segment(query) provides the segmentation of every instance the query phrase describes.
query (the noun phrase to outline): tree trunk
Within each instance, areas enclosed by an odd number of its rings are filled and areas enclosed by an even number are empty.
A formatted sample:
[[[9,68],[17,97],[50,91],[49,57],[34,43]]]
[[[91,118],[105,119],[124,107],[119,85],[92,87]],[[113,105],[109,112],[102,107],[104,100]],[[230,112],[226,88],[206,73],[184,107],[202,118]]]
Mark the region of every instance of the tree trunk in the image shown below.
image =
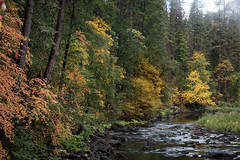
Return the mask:
[[[30,35],[32,23],[33,12],[34,6],[34,0],[27,0],[26,10],[25,15],[24,27],[23,34],[26,39],[22,41],[22,44],[20,48],[20,54],[21,56],[19,60],[19,64],[18,62],[20,68],[23,69],[24,69],[24,67],[26,59],[27,52],[28,46],[28,40]]]
[[[72,12],[70,21],[69,26],[67,41],[67,42],[64,54],[63,66],[61,75],[60,79],[59,88],[59,95],[60,95],[62,91],[62,87],[64,82],[66,67],[66,66],[68,55],[70,45],[72,33],[73,25],[75,17],[75,3],[74,3],[75,1],[73,0],[72,3]]]
[[[146,1],[144,0],[143,2],[143,6],[144,16],[142,16],[143,20],[142,18],[142,25],[141,23],[142,27],[141,25],[141,31],[143,34],[144,36],[145,34],[144,26],[145,24],[145,19],[146,5]]]
[[[133,28],[133,1],[131,0],[130,5],[130,16],[129,14],[130,18],[130,27]]]
[[[227,90],[227,80],[225,80],[224,83],[224,92],[226,98]]]
[[[48,62],[44,75],[45,80],[46,78],[46,83],[48,84],[51,77],[52,71],[53,73],[54,66],[56,62],[56,58],[59,52],[59,48],[61,40],[62,33],[64,20],[64,14],[65,4],[66,0],[59,0],[59,12],[58,16],[56,32],[54,40],[55,45],[52,47]]]

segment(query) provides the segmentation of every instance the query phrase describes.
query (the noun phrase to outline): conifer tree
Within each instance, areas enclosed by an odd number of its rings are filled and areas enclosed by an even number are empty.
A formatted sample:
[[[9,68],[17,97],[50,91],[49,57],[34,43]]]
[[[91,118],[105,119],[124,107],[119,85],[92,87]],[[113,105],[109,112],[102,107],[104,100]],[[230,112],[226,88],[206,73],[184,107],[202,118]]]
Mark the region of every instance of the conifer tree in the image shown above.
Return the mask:
[[[208,45],[207,28],[205,22],[203,18],[203,14],[200,8],[200,1],[198,0],[194,0],[191,7],[188,23],[189,27],[189,41],[190,51],[192,55],[195,51],[200,51],[204,53],[207,53],[208,51],[207,47]]]

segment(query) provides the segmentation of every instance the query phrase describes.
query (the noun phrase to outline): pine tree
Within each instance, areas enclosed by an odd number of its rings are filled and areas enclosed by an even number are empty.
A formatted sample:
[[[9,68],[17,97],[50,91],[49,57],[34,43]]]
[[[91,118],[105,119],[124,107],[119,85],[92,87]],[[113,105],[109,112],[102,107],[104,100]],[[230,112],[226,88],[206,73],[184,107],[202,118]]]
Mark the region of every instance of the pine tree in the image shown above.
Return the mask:
[[[187,64],[188,59],[189,55],[187,44],[187,42],[183,33],[180,29],[176,34],[175,40],[174,47],[175,52],[176,60],[178,64],[177,71],[176,69],[177,74],[176,76],[177,82],[180,88],[182,88],[184,87],[185,79],[186,76],[188,71]]]
[[[191,54],[192,54],[196,51],[200,51],[204,53],[207,53],[208,51],[208,47],[207,49],[208,43],[207,30],[206,23],[205,23],[202,11],[200,9],[200,1],[198,0],[194,0],[191,7],[188,23],[189,27],[189,43]]]
[[[171,0],[170,2],[170,6],[169,33],[169,50],[172,57],[172,64],[174,69],[171,76],[172,78],[175,77],[177,85],[181,88],[185,87],[184,86],[185,77],[187,72],[186,62],[187,62],[188,55],[189,55],[187,42],[185,36],[183,25],[183,15],[182,11],[181,2],[180,0]]]
[[[149,57],[150,57],[153,64],[161,68],[167,68],[168,66],[165,61],[168,61],[169,57],[167,53],[167,41],[168,37],[167,22],[167,10],[166,1],[164,0],[145,0],[145,9],[143,13],[144,15],[144,23],[143,32],[146,38],[146,44],[148,47],[148,51]]]

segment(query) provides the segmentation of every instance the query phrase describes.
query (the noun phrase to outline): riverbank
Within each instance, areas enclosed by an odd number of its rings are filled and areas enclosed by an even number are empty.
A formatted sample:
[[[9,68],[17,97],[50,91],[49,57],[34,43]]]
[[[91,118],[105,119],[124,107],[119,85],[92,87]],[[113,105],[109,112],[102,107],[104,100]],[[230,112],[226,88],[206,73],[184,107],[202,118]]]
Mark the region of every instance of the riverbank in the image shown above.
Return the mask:
[[[118,152],[116,152],[116,148],[121,146],[124,143],[128,141],[129,140],[124,138],[113,136],[115,135],[111,135],[111,133],[116,132],[123,132],[127,133],[135,131],[140,128],[143,127],[150,127],[152,126],[154,122],[159,121],[161,120],[161,116],[157,116],[146,121],[135,120],[129,121],[120,120],[114,123],[115,124],[110,124],[106,125],[105,131],[98,131],[93,134],[89,136],[84,135],[84,131],[79,135],[74,135],[70,138],[61,141],[62,144],[62,148],[57,150],[60,154],[60,159],[67,160],[73,159],[90,160],[109,160],[128,159]]]
[[[111,125],[106,125],[107,127],[103,133],[97,132],[88,139],[84,140],[85,145],[87,149],[76,152],[77,151],[68,151],[62,154],[61,159],[69,160],[70,159],[95,160],[103,159],[106,160],[139,160],[141,157],[144,160],[165,160],[163,159],[170,160],[173,156],[172,160],[189,160],[192,158],[197,158],[193,160],[202,160],[205,158],[217,158],[224,156],[231,159],[240,157],[240,150],[235,149],[236,145],[240,145],[240,136],[230,132],[222,132],[211,130],[215,128],[208,129],[195,124],[201,114],[195,112],[193,113],[182,113],[172,110],[163,110],[160,115],[146,121],[133,120],[131,121],[119,121]],[[215,148],[209,152],[203,151],[210,147],[210,148]],[[224,148],[224,150],[215,150],[219,148]],[[210,115],[209,118],[215,118]],[[215,115],[215,112],[211,113]],[[230,152],[232,150],[235,152]]]
[[[207,107],[206,110],[206,114],[199,119],[198,122],[199,125],[206,127],[213,130],[216,130],[224,132],[231,132],[240,133],[240,109],[239,104],[235,104],[223,103],[215,107]]]
[[[126,157],[121,160],[160,160],[200,160],[209,159],[213,160],[217,159],[236,160],[240,158],[240,151],[239,147],[240,143],[240,135],[229,132],[220,132],[207,129],[207,128],[196,125],[194,115],[183,115],[180,117],[176,117],[172,119],[159,122],[155,122],[151,127],[141,127],[136,129],[129,132],[123,131],[119,131],[113,132],[110,134],[116,138],[125,139],[117,149],[118,152]]]

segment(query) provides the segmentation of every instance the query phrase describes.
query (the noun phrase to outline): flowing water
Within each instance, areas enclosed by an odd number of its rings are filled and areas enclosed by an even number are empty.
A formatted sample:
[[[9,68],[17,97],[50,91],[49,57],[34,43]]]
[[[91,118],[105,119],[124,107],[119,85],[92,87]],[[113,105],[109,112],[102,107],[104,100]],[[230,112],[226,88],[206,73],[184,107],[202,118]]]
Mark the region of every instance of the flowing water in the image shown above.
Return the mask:
[[[130,132],[116,132],[112,134],[118,137],[128,139],[118,150],[130,160],[213,160],[218,159],[225,160],[234,160],[232,159],[240,160],[240,136],[230,133],[221,133],[213,131],[210,131],[205,128],[199,126],[194,123],[195,119],[190,116],[182,116],[179,118],[177,118],[170,121],[160,122],[155,123],[152,127],[148,128],[139,128],[138,130]]]

